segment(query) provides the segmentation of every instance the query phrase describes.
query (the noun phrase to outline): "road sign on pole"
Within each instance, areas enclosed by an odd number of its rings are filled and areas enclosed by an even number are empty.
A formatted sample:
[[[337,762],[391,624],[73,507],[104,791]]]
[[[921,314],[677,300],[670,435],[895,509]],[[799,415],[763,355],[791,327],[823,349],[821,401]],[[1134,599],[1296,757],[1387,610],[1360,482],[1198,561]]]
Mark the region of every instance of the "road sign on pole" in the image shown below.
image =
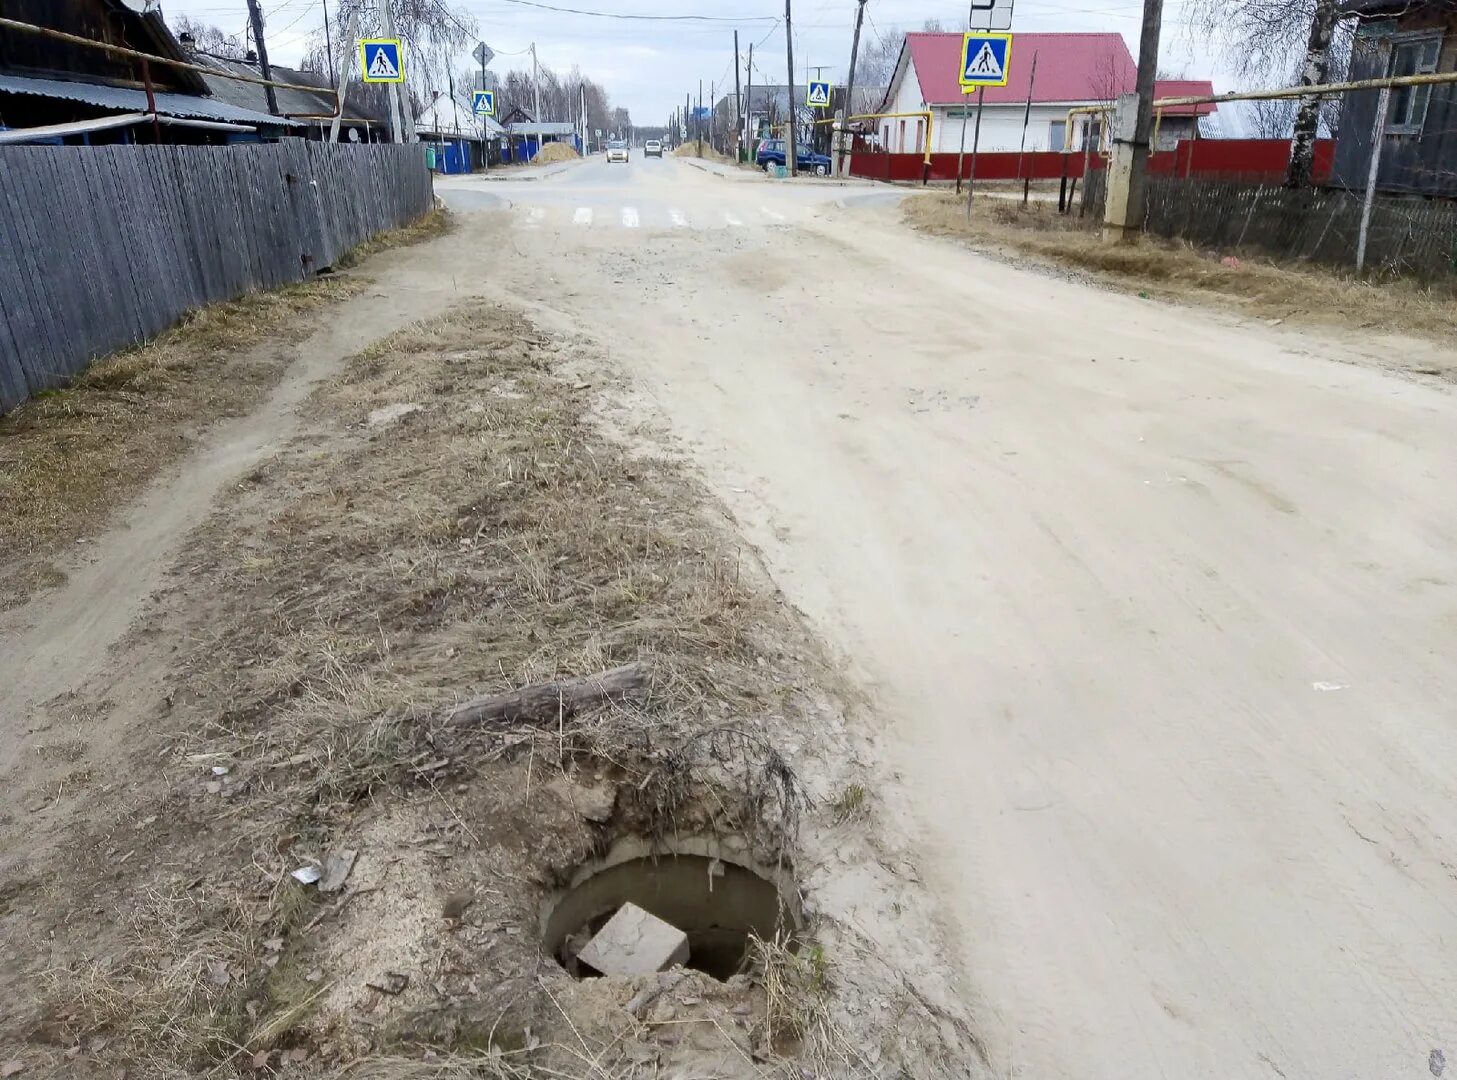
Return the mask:
[[[399,39],[390,38],[362,39],[360,45],[363,80],[368,83],[403,83],[405,79],[402,60],[402,46]]]
[[[473,92],[472,99],[472,108],[475,115],[480,116],[495,116],[494,92],[490,90],[478,90]]]
[[[829,81],[816,81],[808,82],[807,95],[807,105],[812,108],[826,109],[830,107],[832,96],[832,87]]]
[[[488,65],[495,55],[492,49],[483,42],[479,42],[472,54],[473,58],[480,66],[484,67]]]
[[[980,87],[993,86],[1005,86],[1008,81],[1012,37],[1011,33],[992,33],[976,31],[964,34],[960,62],[959,80],[963,93],[971,93]]]

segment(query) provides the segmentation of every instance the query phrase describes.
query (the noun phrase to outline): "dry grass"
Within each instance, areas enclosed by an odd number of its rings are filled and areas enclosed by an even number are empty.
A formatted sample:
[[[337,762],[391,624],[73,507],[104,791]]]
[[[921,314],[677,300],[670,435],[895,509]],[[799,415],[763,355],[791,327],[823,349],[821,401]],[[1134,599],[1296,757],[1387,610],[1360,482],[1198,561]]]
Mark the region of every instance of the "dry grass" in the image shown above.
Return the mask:
[[[1083,271],[1152,299],[1209,302],[1264,319],[1418,333],[1446,342],[1457,329],[1457,299],[1450,288],[1426,288],[1410,282],[1372,283],[1311,265],[1280,264],[1258,255],[1241,256],[1237,269],[1220,264],[1222,255],[1151,237],[1135,245],[1105,244],[1097,232],[1073,215],[1059,215],[1052,203],[1036,202],[1024,207],[1018,201],[990,198],[979,200],[971,223],[966,220],[964,199],[950,193],[908,198],[904,214],[914,226],[929,233],[965,240],[978,247],[1033,256],[1042,262]]]
[[[543,145],[537,154],[533,156],[530,163],[539,165],[579,159],[580,155],[575,148],[566,143],[556,142],[550,142]]]
[[[287,332],[293,337],[308,314],[361,292],[369,279],[351,275],[330,275],[198,309],[151,341],[97,361],[63,390],[44,393],[0,420],[0,542],[7,555],[0,579],[0,606],[20,601],[30,588],[43,587],[33,565],[42,553],[95,530],[109,513],[136,494],[161,468],[180,457],[211,422],[243,414],[258,402],[282,369],[273,358],[248,354],[250,347]],[[350,265],[385,248],[432,238],[449,226],[445,213],[437,210],[419,223],[375,238],[340,262]]]
[[[690,157],[719,162],[731,162],[732,158],[719,152],[706,140],[691,139],[674,148],[673,155],[680,157]]]

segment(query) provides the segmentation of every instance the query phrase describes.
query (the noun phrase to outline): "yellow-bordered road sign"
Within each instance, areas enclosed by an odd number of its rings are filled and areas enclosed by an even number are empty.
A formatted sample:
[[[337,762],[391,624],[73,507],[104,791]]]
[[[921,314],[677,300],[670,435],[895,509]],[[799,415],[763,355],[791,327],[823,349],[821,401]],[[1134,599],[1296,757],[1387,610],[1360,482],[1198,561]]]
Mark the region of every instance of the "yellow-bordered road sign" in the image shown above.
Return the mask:
[[[812,108],[828,109],[831,105],[832,93],[832,86],[830,82],[821,80],[817,80],[808,82],[807,93],[807,105]]]
[[[475,115],[482,116],[495,116],[494,92],[489,90],[475,90],[472,96],[472,108]]]
[[[359,40],[363,81],[370,83],[401,83],[405,81],[402,57],[402,45],[399,39],[374,38]]]
[[[1011,33],[994,33],[975,31],[964,33],[960,62],[959,81],[964,94],[986,86],[1006,86],[1009,74],[1012,40]]]

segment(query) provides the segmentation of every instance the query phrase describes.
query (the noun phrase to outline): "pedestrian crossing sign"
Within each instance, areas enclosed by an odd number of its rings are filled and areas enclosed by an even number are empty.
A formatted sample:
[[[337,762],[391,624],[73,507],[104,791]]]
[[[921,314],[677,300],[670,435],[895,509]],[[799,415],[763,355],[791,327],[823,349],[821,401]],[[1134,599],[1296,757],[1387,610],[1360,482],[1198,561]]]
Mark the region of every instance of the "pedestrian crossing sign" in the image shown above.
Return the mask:
[[[808,83],[807,98],[807,105],[812,108],[829,109],[831,102],[831,83],[827,81],[812,81]]]
[[[402,46],[399,39],[361,39],[360,44],[362,76],[365,83],[401,83],[405,81],[402,60]]]
[[[495,116],[494,95],[493,91],[487,90],[475,90],[472,96],[472,108],[475,115],[480,116]]]
[[[983,86],[1007,86],[1012,38],[1011,33],[993,33],[975,31],[964,34],[961,53],[959,82],[963,93],[970,93]]]

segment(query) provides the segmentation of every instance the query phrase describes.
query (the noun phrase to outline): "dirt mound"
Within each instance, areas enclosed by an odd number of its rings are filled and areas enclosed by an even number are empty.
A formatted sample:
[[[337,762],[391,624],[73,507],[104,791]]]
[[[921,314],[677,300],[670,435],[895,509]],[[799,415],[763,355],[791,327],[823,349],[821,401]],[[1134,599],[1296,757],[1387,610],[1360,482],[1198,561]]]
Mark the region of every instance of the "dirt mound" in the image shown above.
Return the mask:
[[[579,159],[580,155],[570,144],[557,142],[544,144],[539,152],[531,159],[534,164],[546,164]]]

